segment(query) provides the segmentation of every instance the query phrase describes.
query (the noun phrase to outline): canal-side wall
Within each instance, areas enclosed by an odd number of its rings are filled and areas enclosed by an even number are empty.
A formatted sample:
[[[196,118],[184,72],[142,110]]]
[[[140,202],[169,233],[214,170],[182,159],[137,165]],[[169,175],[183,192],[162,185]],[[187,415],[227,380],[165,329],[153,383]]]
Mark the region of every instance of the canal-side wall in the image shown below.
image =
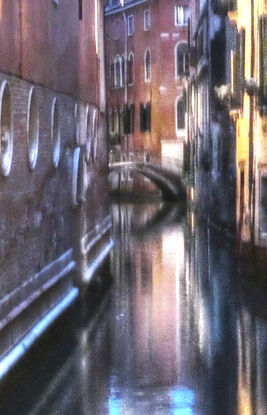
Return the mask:
[[[33,342],[76,298],[82,281],[82,242],[85,235],[87,260],[83,270],[86,275],[90,267],[91,278],[107,255],[112,245],[109,235],[110,223],[107,199],[107,144],[106,137],[104,53],[103,44],[103,1],[83,3],[83,7],[79,10],[77,0],[39,2],[10,0],[10,2],[0,1],[1,18],[0,39],[4,46],[0,54],[0,210],[0,266],[1,270],[0,287],[0,379]],[[5,48],[8,39],[10,49]]]

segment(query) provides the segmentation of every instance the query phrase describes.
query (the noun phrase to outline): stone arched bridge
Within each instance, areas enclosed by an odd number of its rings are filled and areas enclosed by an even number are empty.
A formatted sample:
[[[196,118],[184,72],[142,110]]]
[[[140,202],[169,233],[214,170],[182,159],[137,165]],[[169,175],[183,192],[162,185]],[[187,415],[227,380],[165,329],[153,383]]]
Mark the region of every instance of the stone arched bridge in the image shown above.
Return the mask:
[[[161,191],[164,198],[176,200],[184,199],[186,196],[186,186],[183,180],[182,173],[182,166],[178,164],[176,169],[170,162],[169,167],[164,167],[158,157],[151,156],[151,154],[138,152],[129,154],[121,153],[119,159],[115,157],[111,157],[109,162],[110,174],[115,173],[119,173],[125,171],[129,171],[138,173],[150,179]]]

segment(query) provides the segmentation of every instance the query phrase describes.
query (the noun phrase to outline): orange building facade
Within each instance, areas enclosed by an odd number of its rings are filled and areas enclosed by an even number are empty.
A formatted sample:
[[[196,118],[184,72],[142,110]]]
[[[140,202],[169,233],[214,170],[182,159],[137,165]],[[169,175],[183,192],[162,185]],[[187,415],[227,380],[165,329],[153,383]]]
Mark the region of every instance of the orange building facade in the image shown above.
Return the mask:
[[[188,28],[188,8],[187,1],[168,0],[152,1],[125,1],[123,8],[119,1],[111,1],[106,7],[105,15],[106,29],[106,53],[108,88],[109,133],[111,149],[116,152],[126,152],[145,151],[157,154],[163,163],[170,165],[170,160],[176,167],[176,161],[180,166],[183,161],[184,144],[187,140],[187,126],[183,93],[184,86],[187,82],[188,68],[188,52],[187,48]]]

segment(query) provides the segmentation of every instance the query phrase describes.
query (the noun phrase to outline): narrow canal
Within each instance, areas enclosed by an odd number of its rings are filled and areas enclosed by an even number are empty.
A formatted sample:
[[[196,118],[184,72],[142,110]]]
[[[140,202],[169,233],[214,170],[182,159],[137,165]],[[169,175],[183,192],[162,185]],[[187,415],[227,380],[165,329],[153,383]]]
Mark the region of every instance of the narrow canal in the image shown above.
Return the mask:
[[[110,260],[111,284],[101,293],[96,282],[94,292],[100,304],[95,310],[89,297],[85,297],[82,304],[68,312],[46,338],[41,341],[1,387],[0,414],[7,415],[188,415],[267,415],[267,324],[266,289],[242,278],[237,272],[234,244],[219,234],[196,221],[193,215],[183,212],[180,206],[168,206],[157,202],[144,204],[112,204],[114,247]]]

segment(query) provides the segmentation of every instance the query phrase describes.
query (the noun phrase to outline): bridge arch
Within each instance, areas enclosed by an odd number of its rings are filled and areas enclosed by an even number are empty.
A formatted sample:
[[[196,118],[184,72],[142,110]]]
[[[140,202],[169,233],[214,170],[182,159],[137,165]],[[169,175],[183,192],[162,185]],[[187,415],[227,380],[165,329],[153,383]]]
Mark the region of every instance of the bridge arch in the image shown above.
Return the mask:
[[[123,161],[119,161],[110,163],[110,174],[119,173],[125,171],[130,171],[138,173],[148,178],[161,190],[162,194],[165,199],[180,200],[184,200],[186,197],[186,187],[178,173],[168,170],[160,166],[145,162]]]

